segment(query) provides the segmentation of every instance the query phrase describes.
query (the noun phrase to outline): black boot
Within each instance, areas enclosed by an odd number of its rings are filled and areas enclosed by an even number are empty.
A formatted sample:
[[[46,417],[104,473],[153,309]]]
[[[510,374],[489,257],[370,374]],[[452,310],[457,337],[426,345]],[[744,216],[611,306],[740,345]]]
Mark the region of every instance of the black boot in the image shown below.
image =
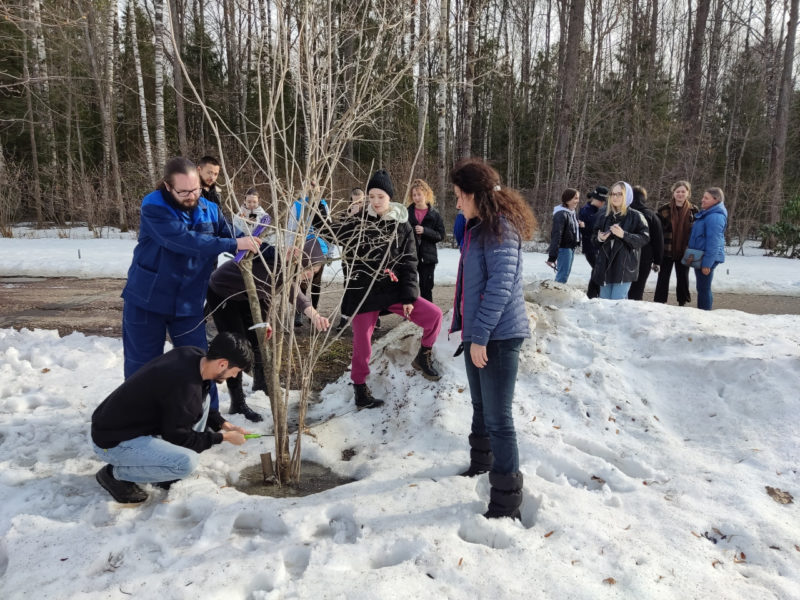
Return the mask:
[[[460,476],[471,477],[485,473],[490,471],[493,463],[493,456],[490,444],[490,438],[487,436],[480,436],[473,434],[469,434],[470,454],[470,465],[468,469],[460,474]]]
[[[263,417],[248,406],[246,402],[242,386],[242,377],[240,372],[235,378],[231,378],[227,380],[228,389],[231,399],[230,414],[243,414],[245,418],[253,422],[258,422],[263,421]]]
[[[421,371],[423,376],[427,379],[433,381],[437,381],[442,377],[434,367],[432,357],[432,348],[421,346],[416,356],[411,363],[414,368]]]
[[[253,377],[252,392],[262,391],[266,394],[268,393],[262,364],[257,363],[253,365]]]
[[[348,318],[344,316],[341,316],[339,322],[337,326],[337,331],[341,331],[345,329],[348,323]]]
[[[374,328],[374,330],[380,330],[382,327],[381,320],[380,316],[379,316],[376,321]]]
[[[132,482],[118,480],[113,475],[113,467],[109,464],[100,469],[96,474],[96,480],[117,502],[125,504],[136,504],[144,502],[148,496],[138,485]]]
[[[523,477],[520,472],[505,474],[501,474],[494,472],[489,472],[489,479],[491,487],[490,492],[490,501],[487,512],[483,514],[486,519],[509,517],[513,519],[520,519],[520,508],[522,501],[522,493]]]
[[[360,410],[365,408],[369,409],[379,407],[384,405],[384,401],[379,399],[375,399],[366,384],[354,384],[355,400],[356,405]]]
[[[302,316],[300,313],[296,312],[294,318],[294,327],[297,328],[302,326],[303,325]]]

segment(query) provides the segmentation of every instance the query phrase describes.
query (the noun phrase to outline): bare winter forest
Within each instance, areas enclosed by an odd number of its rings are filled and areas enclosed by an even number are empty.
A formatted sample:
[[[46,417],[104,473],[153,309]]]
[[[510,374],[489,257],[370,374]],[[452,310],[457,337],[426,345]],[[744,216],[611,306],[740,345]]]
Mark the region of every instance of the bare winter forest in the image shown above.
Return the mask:
[[[378,167],[389,169],[402,191],[411,177],[423,177],[436,190],[444,218],[452,223],[455,207],[446,182],[449,168],[459,158],[473,154],[491,160],[510,185],[523,189],[543,223],[565,186],[586,190],[621,179],[647,187],[651,204],[669,199],[669,187],[677,179],[688,179],[697,190],[714,184],[725,189],[732,237],[751,237],[768,230],[774,239],[797,234],[800,222],[797,94],[794,83],[798,0],[259,0],[1,0],[0,5],[0,229],[8,236],[12,222],[113,224],[135,229],[140,198],[156,185],[166,158],[178,154],[197,159],[209,153],[223,160],[221,181],[230,210],[252,185],[258,188],[269,212],[311,177],[321,180],[329,198],[340,199]]]

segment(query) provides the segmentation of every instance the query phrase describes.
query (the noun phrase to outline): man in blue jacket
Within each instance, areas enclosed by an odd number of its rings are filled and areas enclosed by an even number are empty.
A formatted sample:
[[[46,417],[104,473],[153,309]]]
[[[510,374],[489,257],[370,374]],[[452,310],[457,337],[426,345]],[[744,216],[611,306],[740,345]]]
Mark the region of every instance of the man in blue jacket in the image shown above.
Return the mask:
[[[147,195],[142,201],[138,241],[122,295],[124,300],[122,329],[124,356],[124,372],[126,380],[146,363],[162,354],[167,332],[174,347],[193,346],[206,350],[207,344],[203,310],[209,278],[221,253],[242,250],[258,252],[259,243],[252,237],[233,238],[218,206],[201,197],[200,181],[195,165],[186,158],[176,157],[167,162],[163,181],[159,189]],[[211,386],[212,409],[217,410],[216,388]]]

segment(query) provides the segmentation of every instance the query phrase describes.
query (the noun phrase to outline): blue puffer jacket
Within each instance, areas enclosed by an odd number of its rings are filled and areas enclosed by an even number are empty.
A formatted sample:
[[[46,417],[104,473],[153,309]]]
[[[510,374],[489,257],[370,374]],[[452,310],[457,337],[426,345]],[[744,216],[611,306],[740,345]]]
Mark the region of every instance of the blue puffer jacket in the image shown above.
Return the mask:
[[[523,293],[523,265],[520,235],[505,219],[501,218],[502,239],[498,241],[494,234],[474,218],[467,224],[458,271],[453,319],[450,332],[462,331],[462,340],[485,346],[488,341],[531,337]]]
[[[147,195],[142,202],[139,235],[122,298],[146,310],[160,314],[178,316],[202,315],[208,282],[220,252],[236,252],[237,242],[231,236],[226,221],[215,204],[200,197],[197,207],[188,213],[178,209],[164,196],[170,193],[162,188]]]
[[[712,268],[716,264],[725,262],[725,238],[724,233],[727,226],[727,212],[724,203],[720,202],[708,209],[698,212],[695,216],[689,239],[688,248],[703,250],[702,267]]]

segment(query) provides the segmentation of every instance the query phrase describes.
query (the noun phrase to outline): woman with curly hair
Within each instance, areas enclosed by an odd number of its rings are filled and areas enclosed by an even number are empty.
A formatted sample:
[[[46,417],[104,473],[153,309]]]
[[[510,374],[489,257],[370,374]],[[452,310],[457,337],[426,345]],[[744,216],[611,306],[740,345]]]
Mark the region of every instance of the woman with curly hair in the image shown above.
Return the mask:
[[[512,410],[520,349],[524,339],[531,336],[522,288],[522,239],[530,239],[536,226],[536,221],[530,208],[518,192],[502,185],[497,171],[479,159],[467,159],[454,166],[451,177],[458,208],[462,210],[467,222],[458,272],[451,332],[461,331],[466,370],[473,406],[473,415],[469,439],[471,464],[462,475],[471,477],[489,471],[490,501],[485,518],[520,517],[523,479],[519,469],[519,459]]]
[[[440,214],[433,208],[435,201],[433,190],[423,179],[415,179],[412,183],[407,197],[408,221],[414,231],[418,262],[417,270],[419,278],[420,296],[428,301],[433,302],[432,290],[434,286],[434,273],[438,260],[437,243],[443,240],[445,236],[445,230],[443,220]]]

